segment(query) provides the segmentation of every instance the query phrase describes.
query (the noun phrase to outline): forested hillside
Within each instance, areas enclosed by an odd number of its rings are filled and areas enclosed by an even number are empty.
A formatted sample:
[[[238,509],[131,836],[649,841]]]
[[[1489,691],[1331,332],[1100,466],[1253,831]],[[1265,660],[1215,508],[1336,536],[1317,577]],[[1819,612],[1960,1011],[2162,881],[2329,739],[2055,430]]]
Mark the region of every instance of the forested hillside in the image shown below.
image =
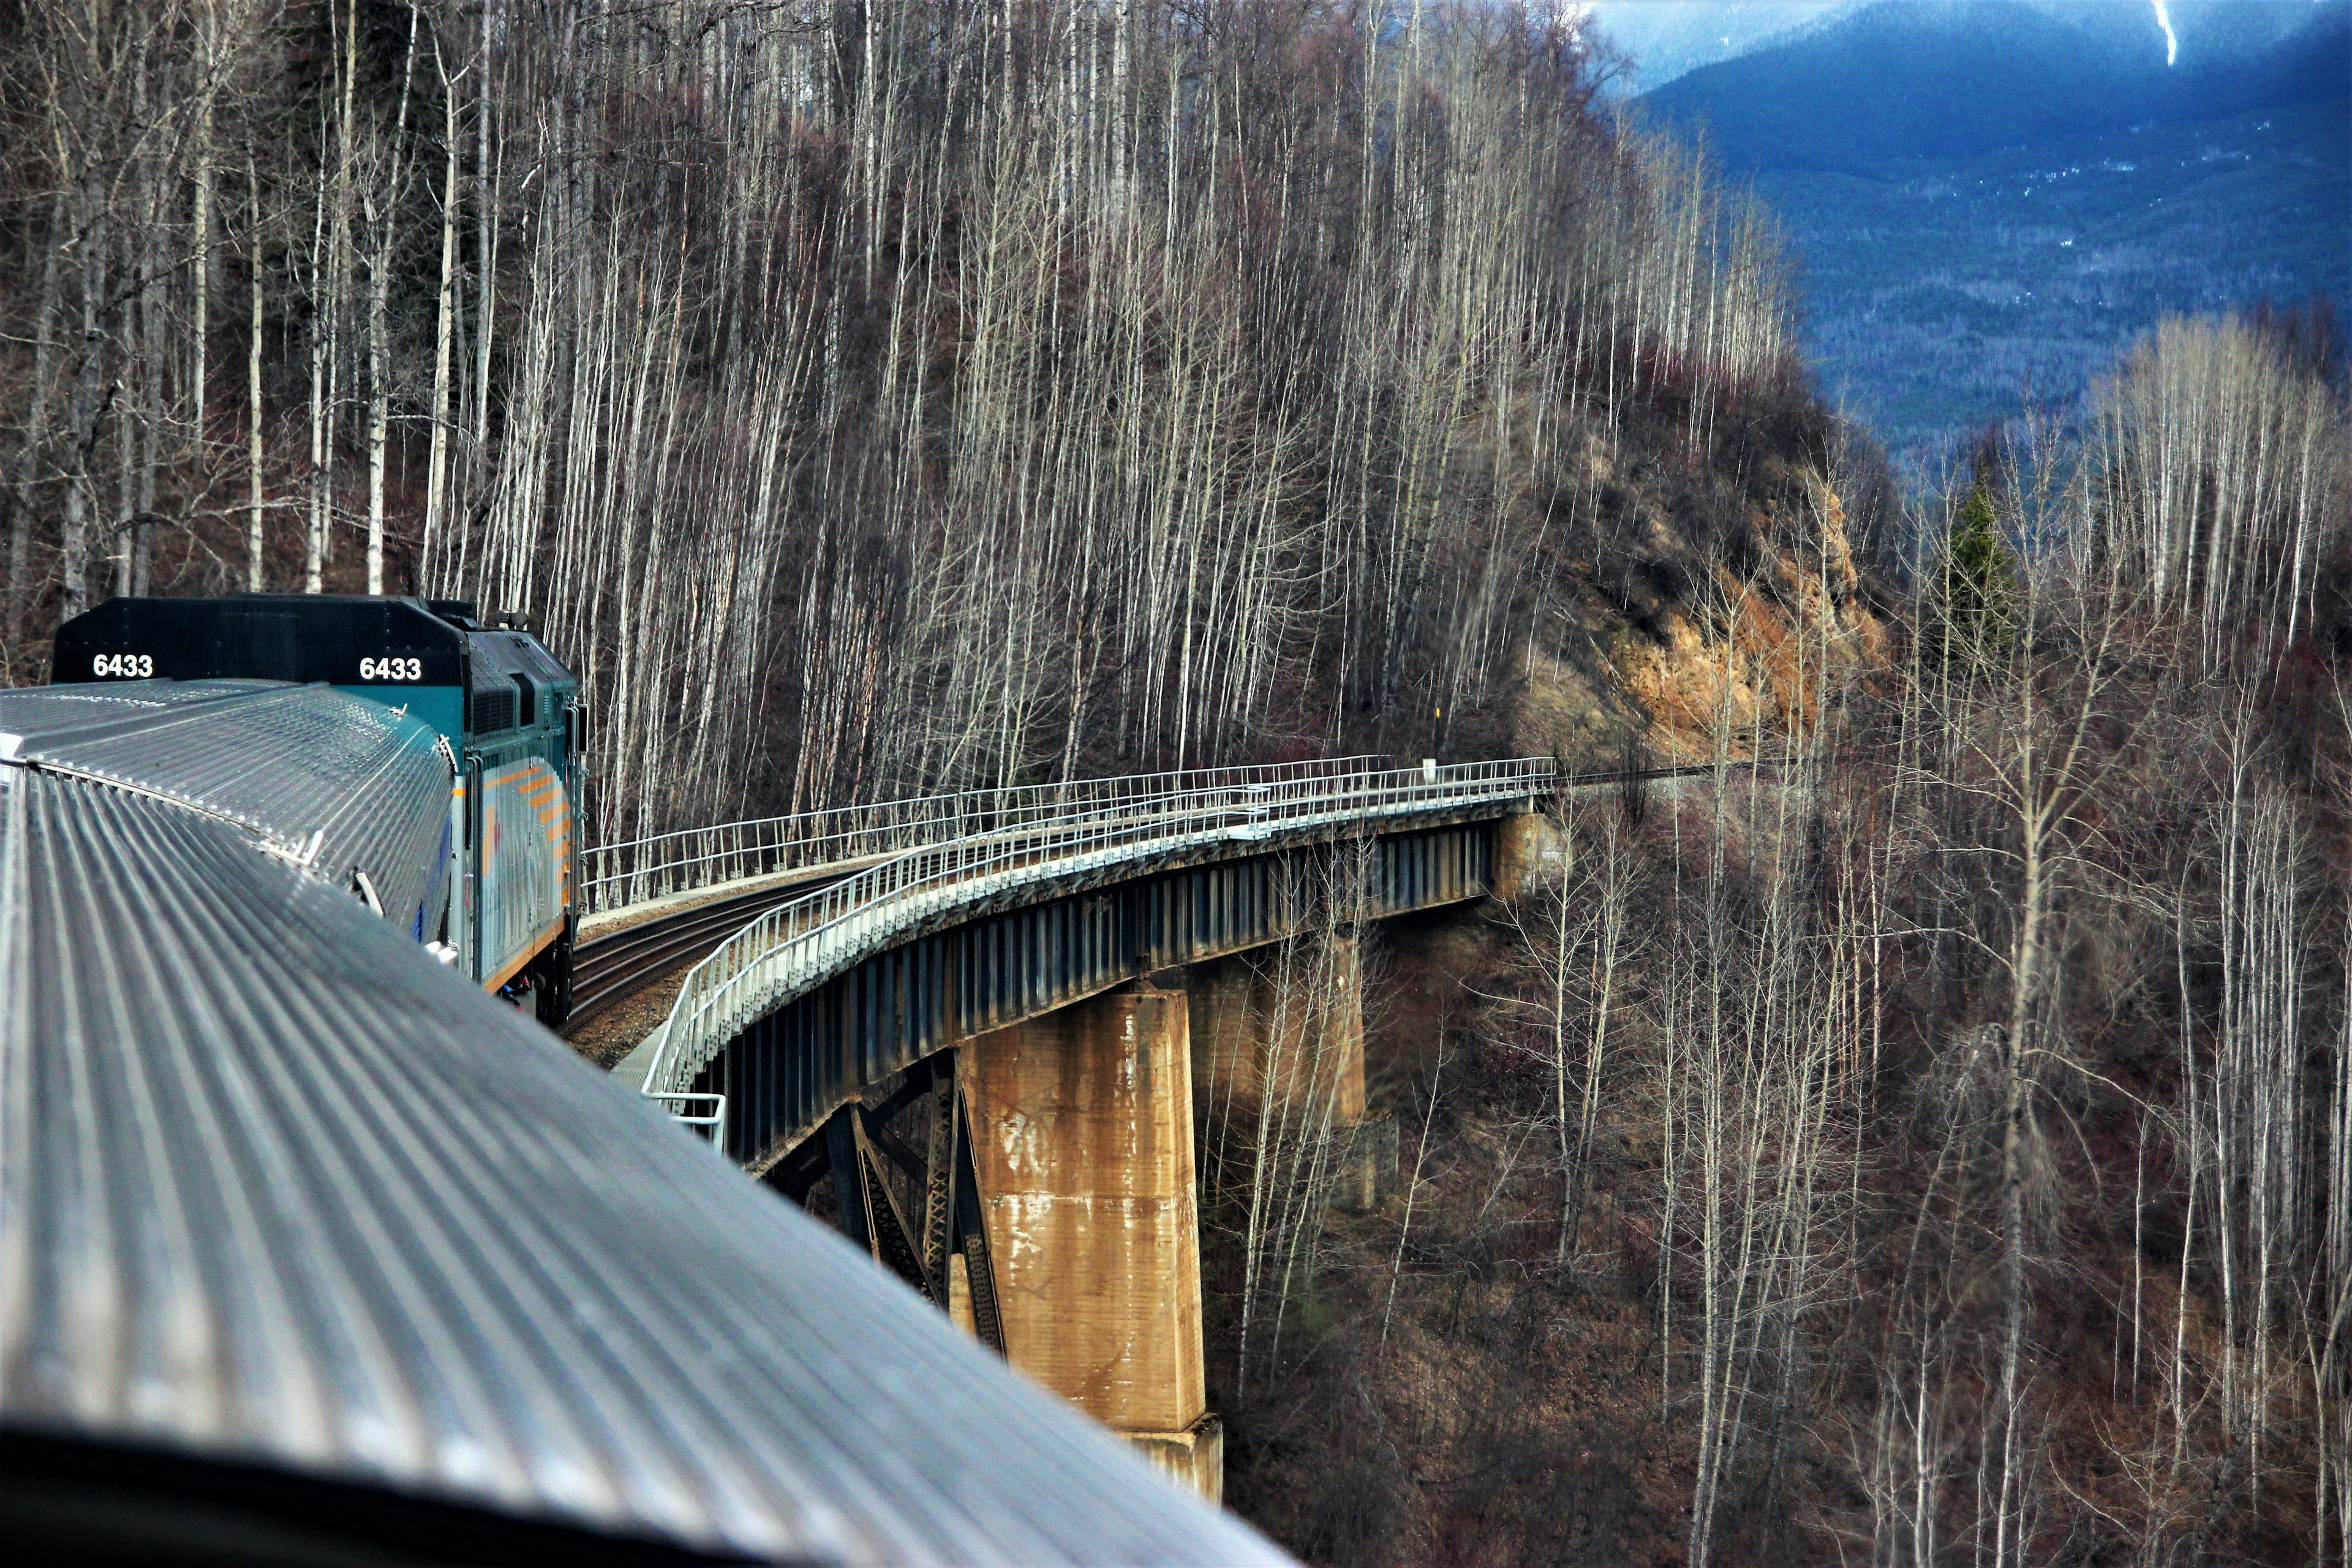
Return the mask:
[[[2352,485],[2342,346],[2324,312],[2179,319],[2116,353],[2073,427],[2020,426],[1957,456],[1958,482],[1905,512],[1876,449],[1811,393],[1772,221],[1688,151],[1620,124],[1573,16],[1486,5],[930,4],[64,0],[0,9],[0,442],[8,680],[38,680],[56,619],[112,592],[413,591],[530,610],[589,682],[595,837],[968,784],[1337,752],[1690,762],[1701,776],[1551,802],[1526,885],[1475,914],[1427,920],[1269,952],[1318,1003],[1369,1001],[1372,1101],[1398,1134],[1393,1191],[1341,1213],[1329,1106],[1206,1109],[1200,1136],[1213,1403],[1227,1423],[1228,1500],[1314,1561],[1355,1563],[2344,1562],[2352,1279],[2352,877],[2347,876]]]
[[[1419,7],[1396,26],[1319,5],[609,5],[574,1],[99,4],[21,7],[7,23],[8,197],[5,383],[11,674],[37,679],[47,626],[107,592],[384,587],[529,609],[588,677],[602,767],[593,803],[601,837],[757,807],[807,807],[955,784],[1362,748],[1460,750],[1561,626],[1559,593],[1531,558],[1606,521],[1612,485],[1632,461],[1669,466],[1685,554],[1743,532],[1770,420],[1804,407],[1783,283],[1761,220],[1670,147],[1625,140],[1594,112],[1582,37],[1566,23]]]
[[[1330,1563],[2339,1563],[2347,1554],[2352,1321],[2352,921],[2347,921],[2347,434],[2340,343],[2276,318],[2167,323],[2101,384],[2094,426],[1981,449],[1972,475],[1922,521],[1934,540],[1892,611],[1893,647],[1844,636],[1809,594],[1712,589],[1719,641],[1650,730],[1718,763],[1710,776],[1556,802],[1537,877],[1496,911],[1388,931],[1367,992],[1379,1100],[1397,1117],[1400,1190],[1377,1215],[1341,1217],[1255,1267],[1316,1167],[1312,1135],[1273,1141],[1274,1169],[1212,1195],[1222,1305],[1245,1334],[1226,1383],[1235,1495],[1245,1510]]]

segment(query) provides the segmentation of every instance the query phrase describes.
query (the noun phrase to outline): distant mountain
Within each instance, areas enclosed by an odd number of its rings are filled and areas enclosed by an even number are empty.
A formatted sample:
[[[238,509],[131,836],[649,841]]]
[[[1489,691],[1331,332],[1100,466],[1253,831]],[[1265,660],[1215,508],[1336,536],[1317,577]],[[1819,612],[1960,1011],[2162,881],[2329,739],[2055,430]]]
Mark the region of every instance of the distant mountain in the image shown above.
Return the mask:
[[[2211,60],[2225,60],[2256,52],[2308,26],[2314,16],[2325,11],[2331,0],[2169,0],[2165,10],[2178,39],[2180,65],[2191,68]],[[2079,16],[2088,9],[2083,0],[2035,0],[2063,15]],[[2135,11],[2153,9],[2137,0],[2101,0],[2101,4]]]
[[[1823,16],[1852,8],[1845,0],[1599,0],[1587,10],[1591,20],[1627,59],[1626,74],[1614,85],[1621,94],[1629,97],[1661,86],[1695,68],[1745,54]]]
[[[1801,338],[1826,390],[1876,430],[1907,471],[1925,476],[1986,424],[2018,413],[2024,396],[2064,405],[2166,313],[2222,312],[2263,299],[2295,304],[2321,291],[2352,315],[2352,171],[2347,171],[2352,108],[2343,98],[2210,121],[2142,125],[1911,168],[1903,178],[1805,170],[1764,171],[1755,185],[1782,216],[1798,258],[1804,307]]]
[[[1786,225],[1802,282],[1804,344],[1829,393],[1875,428],[1907,471],[1924,477],[1986,423],[2017,412],[2022,396],[2066,402],[2126,342],[2168,313],[2216,311],[2324,293],[2352,315],[2352,5],[2168,3],[2169,44],[2151,5],[2047,0],[1882,0],[1828,14],[1741,57],[1698,68],[1637,100],[1637,111],[1706,137],[1726,172],[1752,183]]]
[[[2062,7],[2020,0],[1883,0],[1827,17],[1778,43],[1685,74],[1638,100],[1659,121],[1706,136],[1719,156],[1734,167],[1869,172],[1896,162],[1973,157],[1994,150],[2141,124],[2211,120],[2343,93],[2351,43],[2346,5],[2204,6],[2174,21],[2176,35],[2193,19],[2188,45],[2169,45],[2153,5],[2095,0]],[[2300,10],[2310,20],[2282,39],[2278,24]]]
[[[1842,22],[1884,0],[1595,0],[1585,8],[1590,21],[1629,61],[1616,86],[1622,97],[1653,91],[1695,69],[1782,45]],[[2177,63],[2192,69],[2243,56],[2274,43],[2307,22],[2316,0],[2168,0],[2165,23],[2157,22],[2152,0],[2022,0],[2025,4],[2070,27],[2126,38],[2137,52],[2178,55]],[[1937,0],[1899,0],[1906,5],[1934,5]],[[2168,49],[2163,29],[2169,23],[2173,46]]]

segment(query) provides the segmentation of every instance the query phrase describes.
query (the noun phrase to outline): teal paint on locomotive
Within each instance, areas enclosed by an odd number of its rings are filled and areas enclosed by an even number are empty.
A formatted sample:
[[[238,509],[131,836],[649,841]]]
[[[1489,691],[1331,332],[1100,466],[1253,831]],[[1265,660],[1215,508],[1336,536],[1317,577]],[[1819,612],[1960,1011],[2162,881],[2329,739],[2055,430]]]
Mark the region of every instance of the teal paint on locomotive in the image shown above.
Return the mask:
[[[55,684],[147,679],[249,679],[319,684],[415,717],[443,737],[455,767],[450,826],[440,845],[448,871],[428,905],[438,928],[411,934],[451,947],[462,972],[558,1024],[568,1010],[572,951],[575,935],[582,720],[578,680],[517,616],[481,622],[471,604],[400,596],[250,595],[211,598],[113,598],[60,626],[51,671]]]
[[[466,782],[472,802],[471,970],[479,979],[533,1006],[546,1022],[560,1022],[568,1010],[571,954],[575,937],[580,712],[577,679],[527,630],[496,627],[470,629]]]

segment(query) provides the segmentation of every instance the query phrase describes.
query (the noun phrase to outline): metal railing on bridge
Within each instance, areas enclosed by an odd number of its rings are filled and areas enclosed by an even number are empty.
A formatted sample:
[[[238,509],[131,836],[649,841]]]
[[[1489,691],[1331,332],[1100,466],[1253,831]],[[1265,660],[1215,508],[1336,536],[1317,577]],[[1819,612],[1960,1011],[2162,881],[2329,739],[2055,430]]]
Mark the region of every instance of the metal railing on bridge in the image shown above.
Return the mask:
[[[792,872],[867,860],[927,846],[1045,821],[1117,811],[1137,801],[1221,787],[1286,784],[1358,773],[1377,758],[1362,755],[1292,763],[1202,769],[1054,784],[985,788],[729,823],[649,836],[586,850],[581,858],[581,909],[587,915]]]
[[[1276,829],[1393,817],[1533,796],[1553,788],[1561,776],[1551,758],[1524,758],[1491,763],[1376,770],[1352,768],[1364,758],[1286,770],[1226,770],[1236,778],[1151,792],[1104,793],[1066,807],[916,848],[775,908],[751,921],[688,973],[649,1063],[642,1091],[689,1123],[724,1129],[724,1099],[691,1090],[694,1079],[741,1029],[941,910],[1027,884],[1064,879],[1115,862],[1138,860],[1216,840],[1263,837]]]

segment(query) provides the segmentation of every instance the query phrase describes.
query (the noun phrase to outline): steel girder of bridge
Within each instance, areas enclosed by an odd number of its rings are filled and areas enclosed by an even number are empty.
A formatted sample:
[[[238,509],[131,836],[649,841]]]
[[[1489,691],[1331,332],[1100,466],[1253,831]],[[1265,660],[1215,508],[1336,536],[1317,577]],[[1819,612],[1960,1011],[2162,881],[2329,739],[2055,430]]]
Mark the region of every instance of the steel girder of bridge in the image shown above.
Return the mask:
[[[1152,977],[1286,939],[1339,935],[1364,921],[1478,898],[1496,887],[1506,819],[1525,815],[1532,798],[1496,788],[1467,801],[1424,777],[1431,798],[1384,801],[1360,816],[1302,790],[1287,822],[1259,798],[1173,813],[1144,805],[1134,832],[1077,823],[1078,854],[1038,854],[1027,833],[1014,853],[940,854],[940,876],[878,879],[913,887],[915,918],[893,921],[886,900],[833,897],[832,930],[859,938],[838,970],[787,993],[717,1044],[675,1103],[709,1104],[715,1140],[796,1202],[830,1173],[835,1224],[854,1244],[1034,1378],[1097,1417],[1178,1481],[1214,1500],[1223,1490],[1223,1424],[1206,1402],[1188,997]],[[1362,1109],[1360,1019],[1330,1069],[1315,1075],[1352,1144]],[[823,935],[824,921],[771,921],[766,952],[737,952],[722,983],[774,973],[773,949]],[[725,990],[688,984],[672,1019]]]
[[[694,1079],[690,1092],[721,1098],[725,1146],[755,1173],[766,1171],[824,1126],[836,1110],[943,1049],[1069,1005],[1128,981],[1299,935],[1324,921],[1321,889],[1347,881],[1350,918],[1384,918],[1483,896],[1493,884],[1497,818],[1517,806],[1501,802],[1458,820],[1372,833],[1323,831],[1296,841],[1213,858],[1173,855],[1072,879],[1092,885],[1028,902],[987,902],[934,919],[934,928],[871,955],[742,1030]]]
[[[1142,781],[1129,793],[1097,785],[1070,806],[910,850],[758,915],[689,973],[666,1023],[644,1048],[643,1090],[759,1172],[813,1133],[835,1111],[940,1049],[1072,1003],[1127,979],[1292,935],[1305,917],[1289,889],[1350,844],[1367,862],[1357,878],[1365,916],[1396,913],[1482,895],[1495,871],[1495,821],[1525,813],[1564,781],[1549,759],[1516,760],[1400,771],[1316,764]]]

